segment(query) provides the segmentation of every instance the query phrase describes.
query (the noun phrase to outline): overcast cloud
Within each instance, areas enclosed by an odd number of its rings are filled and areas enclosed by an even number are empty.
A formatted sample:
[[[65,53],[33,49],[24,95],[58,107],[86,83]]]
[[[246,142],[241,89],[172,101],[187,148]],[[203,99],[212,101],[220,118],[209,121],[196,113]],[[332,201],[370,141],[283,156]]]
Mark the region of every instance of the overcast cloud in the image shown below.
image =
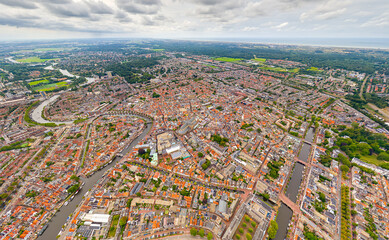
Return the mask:
[[[99,37],[139,37],[174,38],[240,38],[315,37],[339,37],[343,38],[352,37],[389,37],[389,0],[383,0],[0,0],[0,39],[58,38]]]

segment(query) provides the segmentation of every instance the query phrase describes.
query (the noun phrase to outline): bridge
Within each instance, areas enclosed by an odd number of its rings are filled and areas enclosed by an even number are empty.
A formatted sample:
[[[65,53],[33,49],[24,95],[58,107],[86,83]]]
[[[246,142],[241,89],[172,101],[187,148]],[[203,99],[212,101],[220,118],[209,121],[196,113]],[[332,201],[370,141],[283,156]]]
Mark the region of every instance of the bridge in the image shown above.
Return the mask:
[[[279,195],[280,200],[290,208],[294,213],[295,214],[302,214],[301,210],[300,209],[299,205],[298,205],[292,201],[283,193]]]

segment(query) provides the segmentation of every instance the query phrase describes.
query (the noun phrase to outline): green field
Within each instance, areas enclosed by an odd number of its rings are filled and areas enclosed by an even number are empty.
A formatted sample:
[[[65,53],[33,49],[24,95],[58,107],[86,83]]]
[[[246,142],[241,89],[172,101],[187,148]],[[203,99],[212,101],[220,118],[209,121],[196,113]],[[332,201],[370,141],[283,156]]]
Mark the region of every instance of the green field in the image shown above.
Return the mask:
[[[54,60],[52,59],[42,59],[38,57],[32,57],[28,58],[20,59],[15,60],[21,63],[42,63],[50,60]]]
[[[380,166],[380,164],[385,163],[385,161],[379,160],[377,159],[377,155],[365,155],[360,157],[361,161],[365,161],[364,162],[378,166]]]
[[[274,67],[266,66],[262,66],[264,67],[260,67],[260,69],[269,71],[280,72],[287,72],[296,73],[300,70],[298,68],[292,69],[287,69],[279,67]]]
[[[156,52],[161,52],[165,50],[166,49],[150,49]]]
[[[251,59],[252,61],[263,62],[261,63],[266,62],[266,59],[264,58],[256,58],[255,59]]]
[[[322,71],[320,70],[316,67],[312,67],[306,70],[309,71],[313,71],[315,72]]]
[[[33,86],[43,83],[49,83],[49,80],[44,79],[44,80],[35,81],[27,83],[31,86]]]
[[[49,84],[44,85],[35,87],[32,89],[35,91],[51,91],[57,88],[58,87],[67,86],[68,84],[68,83],[64,81],[62,82],[61,82]]]
[[[208,64],[204,64],[205,66],[213,68],[217,68],[218,67]]]
[[[236,62],[239,62],[243,60],[244,59],[238,58],[234,58],[224,57],[221,57],[213,59],[217,61],[230,62],[234,62],[232,63]]]

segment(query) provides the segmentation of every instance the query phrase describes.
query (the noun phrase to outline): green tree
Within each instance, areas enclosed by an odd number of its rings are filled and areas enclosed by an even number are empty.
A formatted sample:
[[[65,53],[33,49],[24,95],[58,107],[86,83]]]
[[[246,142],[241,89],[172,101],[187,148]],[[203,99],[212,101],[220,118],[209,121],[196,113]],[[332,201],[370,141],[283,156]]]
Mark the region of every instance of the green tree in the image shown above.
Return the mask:
[[[191,228],[190,233],[192,236],[196,236],[198,234],[198,230],[195,228]]]
[[[249,233],[246,234],[246,239],[248,240],[252,240],[252,235]]]
[[[204,237],[205,235],[205,233],[203,229],[200,229],[198,233],[201,237]]]
[[[208,232],[207,236],[207,240],[209,240],[213,239],[213,234],[210,232]]]
[[[276,238],[274,237],[276,236],[278,229],[278,225],[276,221],[275,220],[271,220],[270,223],[270,225],[268,231],[268,235],[270,239]]]

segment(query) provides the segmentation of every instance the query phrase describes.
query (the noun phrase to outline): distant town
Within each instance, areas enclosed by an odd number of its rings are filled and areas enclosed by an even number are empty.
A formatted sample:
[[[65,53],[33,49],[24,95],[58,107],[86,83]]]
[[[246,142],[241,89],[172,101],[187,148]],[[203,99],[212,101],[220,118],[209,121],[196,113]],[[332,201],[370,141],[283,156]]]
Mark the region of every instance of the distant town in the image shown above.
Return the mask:
[[[375,50],[232,43],[155,40],[107,40],[103,41],[69,41],[3,45],[0,55],[0,239],[59,239],[63,240],[82,239],[218,239],[222,240],[303,239],[311,240],[330,239],[389,239],[389,66],[389,50]]]

